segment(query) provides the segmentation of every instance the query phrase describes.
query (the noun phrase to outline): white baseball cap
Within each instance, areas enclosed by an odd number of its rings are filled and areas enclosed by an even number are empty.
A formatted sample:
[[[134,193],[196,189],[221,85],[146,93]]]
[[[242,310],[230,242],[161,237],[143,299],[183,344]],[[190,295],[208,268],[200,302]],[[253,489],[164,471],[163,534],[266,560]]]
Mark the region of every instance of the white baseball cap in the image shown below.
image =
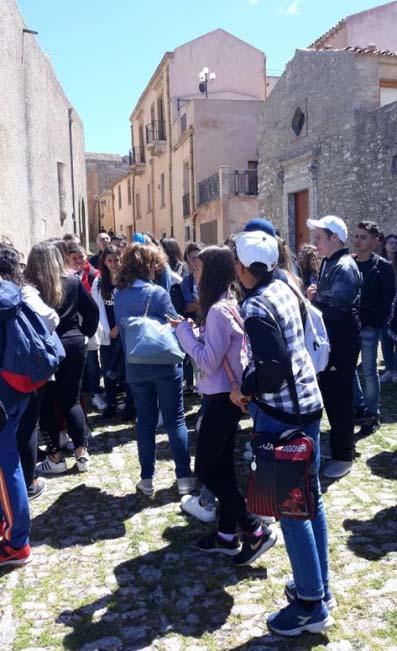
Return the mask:
[[[276,266],[278,262],[279,254],[277,240],[273,237],[263,231],[250,231],[238,234],[235,239],[237,256],[239,260],[245,267],[249,268],[252,264],[257,262],[266,265],[268,272],[272,271]]]
[[[331,215],[327,215],[317,220],[313,219],[308,219],[306,223],[310,230],[317,228],[327,229],[338,236],[342,243],[346,242],[348,235],[347,227],[344,221],[340,218],[336,216]]]

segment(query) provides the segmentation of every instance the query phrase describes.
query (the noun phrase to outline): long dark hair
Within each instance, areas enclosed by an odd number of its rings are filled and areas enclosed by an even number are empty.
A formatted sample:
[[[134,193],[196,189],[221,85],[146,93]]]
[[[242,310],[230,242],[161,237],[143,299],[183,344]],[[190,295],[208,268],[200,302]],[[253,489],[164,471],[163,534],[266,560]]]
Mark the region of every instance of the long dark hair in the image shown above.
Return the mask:
[[[179,245],[175,238],[161,238],[161,244],[168,258],[169,265],[173,271],[177,272],[183,262],[183,255]]]
[[[236,276],[235,262],[233,254],[229,248],[225,246],[214,246],[207,246],[200,252],[199,257],[203,265],[202,273],[199,285],[199,299],[202,319],[204,322],[212,305],[220,299],[221,295],[228,291],[235,280]]]
[[[117,254],[120,258],[120,252],[117,246],[111,245],[107,245],[103,251],[100,261],[100,290],[102,298],[106,300],[110,300],[114,289],[114,285],[112,283],[110,271],[105,263],[105,260],[108,255],[112,255]]]
[[[298,255],[298,266],[304,286],[308,286],[312,281],[312,279],[318,280],[320,265],[320,260],[315,246],[311,244],[304,244],[301,248]]]

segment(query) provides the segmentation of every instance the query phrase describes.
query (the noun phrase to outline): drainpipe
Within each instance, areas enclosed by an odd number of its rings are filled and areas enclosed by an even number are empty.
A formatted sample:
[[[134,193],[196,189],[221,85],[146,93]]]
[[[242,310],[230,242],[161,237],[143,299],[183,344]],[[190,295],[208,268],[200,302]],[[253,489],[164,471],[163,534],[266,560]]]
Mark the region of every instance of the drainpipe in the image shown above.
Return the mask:
[[[155,199],[154,184],[154,174],[155,160],[153,157],[150,161],[151,171],[151,190],[152,220],[152,232],[155,237],[156,237],[156,228],[155,211],[155,207],[154,203]]]
[[[74,173],[73,150],[73,142],[72,131],[73,117],[72,119],[73,108],[69,107],[68,110],[69,132],[70,161],[71,180],[72,202],[72,209],[73,231],[77,235],[77,228],[75,210],[75,194]]]
[[[196,209],[195,190],[195,184],[194,163],[193,140],[193,135],[194,131],[192,126],[190,126],[189,147],[189,161],[190,175],[189,173],[190,181],[190,205],[192,218],[193,234],[193,241],[197,240],[196,239],[196,217],[195,213]]]
[[[167,61],[166,68],[166,93],[167,115],[168,146],[168,152],[169,162],[168,166],[169,186],[169,197],[170,215],[171,237],[174,237],[174,224],[173,201],[173,191],[172,184],[173,180],[172,178],[173,174],[172,155],[172,135],[171,112],[170,87],[169,74],[169,64]]]
[[[136,233],[136,216],[135,195],[135,168],[132,173],[132,214],[133,232]]]

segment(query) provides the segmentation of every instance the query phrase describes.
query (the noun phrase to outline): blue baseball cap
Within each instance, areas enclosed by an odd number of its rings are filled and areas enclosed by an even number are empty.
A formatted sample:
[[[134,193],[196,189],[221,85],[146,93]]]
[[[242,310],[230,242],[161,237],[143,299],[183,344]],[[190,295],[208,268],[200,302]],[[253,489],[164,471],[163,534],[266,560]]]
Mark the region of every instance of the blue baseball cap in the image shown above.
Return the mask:
[[[260,217],[255,217],[248,221],[244,228],[244,232],[262,231],[273,237],[277,236],[276,235],[276,231],[272,223],[268,220],[264,218]]]
[[[146,244],[145,237],[142,233],[138,232],[137,232],[133,234],[132,239],[133,242],[141,244]]]

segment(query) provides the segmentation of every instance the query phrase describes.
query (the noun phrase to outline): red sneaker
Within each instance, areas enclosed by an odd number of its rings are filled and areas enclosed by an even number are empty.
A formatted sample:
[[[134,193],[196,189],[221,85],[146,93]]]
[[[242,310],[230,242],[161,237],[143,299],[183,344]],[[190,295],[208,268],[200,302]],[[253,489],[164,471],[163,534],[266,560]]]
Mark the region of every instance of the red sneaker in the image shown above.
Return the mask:
[[[24,565],[30,562],[32,558],[31,551],[29,544],[24,545],[21,549],[15,549],[8,544],[4,540],[0,544],[0,568],[7,565],[20,566]]]

